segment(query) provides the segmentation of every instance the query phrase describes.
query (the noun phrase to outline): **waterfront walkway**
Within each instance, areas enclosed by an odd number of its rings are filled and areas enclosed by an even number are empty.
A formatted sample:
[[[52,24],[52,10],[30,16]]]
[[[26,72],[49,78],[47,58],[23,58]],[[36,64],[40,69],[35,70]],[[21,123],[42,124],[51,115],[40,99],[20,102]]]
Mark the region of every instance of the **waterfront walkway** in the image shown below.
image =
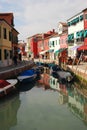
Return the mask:
[[[33,60],[29,61],[26,60],[24,61],[19,62],[15,67],[15,65],[11,65],[6,67],[0,67],[0,79],[4,79],[13,78],[17,76],[17,75],[23,71],[31,68],[34,64]]]
[[[87,62],[82,62],[78,65],[68,65],[67,67],[75,74],[80,77],[81,77],[82,81],[85,81],[83,80],[87,81]]]
[[[81,76],[83,79],[87,80],[87,62],[82,62],[78,65],[67,65],[67,69],[68,68],[77,75]],[[0,75],[7,72],[12,70],[16,70],[17,68],[17,70],[23,67],[29,66],[33,64],[34,63],[31,59],[31,61],[24,60],[24,61],[19,62],[17,66],[13,65],[6,67],[0,67]],[[45,60],[45,62],[46,62],[46,61]]]
[[[23,67],[24,66],[29,65],[33,63],[33,61],[29,61],[25,60],[20,62],[15,66],[14,64],[9,66],[4,67],[0,67],[0,73],[4,73],[6,71],[14,70],[14,69]]]

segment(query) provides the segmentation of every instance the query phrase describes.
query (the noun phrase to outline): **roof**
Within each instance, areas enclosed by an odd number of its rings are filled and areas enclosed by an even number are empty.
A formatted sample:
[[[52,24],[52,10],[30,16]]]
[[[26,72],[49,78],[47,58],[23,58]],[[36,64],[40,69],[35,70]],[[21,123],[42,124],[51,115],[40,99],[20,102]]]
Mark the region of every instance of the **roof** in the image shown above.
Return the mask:
[[[19,32],[14,28],[13,27],[13,26],[8,23],[5,19],[0,19],[0,21],[4,21],[6,23],[14,30],[19,34]]]
[[[67,26],[67,23],[65,22],[58,22],[60,23],[64,26]]]

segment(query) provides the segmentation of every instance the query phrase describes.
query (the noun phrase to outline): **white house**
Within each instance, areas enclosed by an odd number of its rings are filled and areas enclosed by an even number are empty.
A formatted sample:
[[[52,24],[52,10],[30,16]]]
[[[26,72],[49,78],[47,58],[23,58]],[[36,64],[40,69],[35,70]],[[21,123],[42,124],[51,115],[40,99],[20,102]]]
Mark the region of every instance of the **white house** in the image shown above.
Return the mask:
[[[75,15],[69,19],[67,20],[68,28],[68,56],[71,56],[73,58],[75,55],[76,57],[77,49],[78,48],[82,45],[84,45],[84,41],[85,29],[84,25],[85,17],[85,12],[87,9],[84,10]]]

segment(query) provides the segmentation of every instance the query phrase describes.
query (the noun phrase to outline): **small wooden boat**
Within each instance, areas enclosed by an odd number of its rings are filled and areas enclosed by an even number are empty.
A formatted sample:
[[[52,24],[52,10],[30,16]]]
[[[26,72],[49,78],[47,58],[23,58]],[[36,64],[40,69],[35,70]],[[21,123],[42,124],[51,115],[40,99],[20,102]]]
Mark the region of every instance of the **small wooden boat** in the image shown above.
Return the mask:
[[[16,78],[21,82],[24,83],[33,81],[37,76],[37,73],[33,70],[35,69],[29,69],[31,70],[26,70],[19,74],[20,75]]]
[[[73,77],[71,73],[63,70],[58,70],[60,71],[53,71],[52,74],[54,77],[59,79],[59,81],[64,82],[71,82],[73,79]]]
[[[51,69],[51,72],[54,77],[59,79],[59,81],[64,82],[71,82],[73,79],[73,75],[71,74],[72,73],[61,69],[58,65],[54,65]]]
[[[15,86],[17,83],[18,82],[17,79],[16,79],[2,80],[1,78],[0,83],[0,96],[2,96],[6,95],[12,90],[16,87]]]

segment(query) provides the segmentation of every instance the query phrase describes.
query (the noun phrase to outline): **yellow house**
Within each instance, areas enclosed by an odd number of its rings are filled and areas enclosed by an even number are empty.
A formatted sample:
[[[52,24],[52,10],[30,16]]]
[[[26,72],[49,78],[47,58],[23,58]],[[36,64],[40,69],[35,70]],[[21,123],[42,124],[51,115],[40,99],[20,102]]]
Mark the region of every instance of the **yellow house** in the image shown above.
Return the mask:
[[[12,64],[12,28],[14,28],[3,19],[0,19],[0,66],[7,66]]]

